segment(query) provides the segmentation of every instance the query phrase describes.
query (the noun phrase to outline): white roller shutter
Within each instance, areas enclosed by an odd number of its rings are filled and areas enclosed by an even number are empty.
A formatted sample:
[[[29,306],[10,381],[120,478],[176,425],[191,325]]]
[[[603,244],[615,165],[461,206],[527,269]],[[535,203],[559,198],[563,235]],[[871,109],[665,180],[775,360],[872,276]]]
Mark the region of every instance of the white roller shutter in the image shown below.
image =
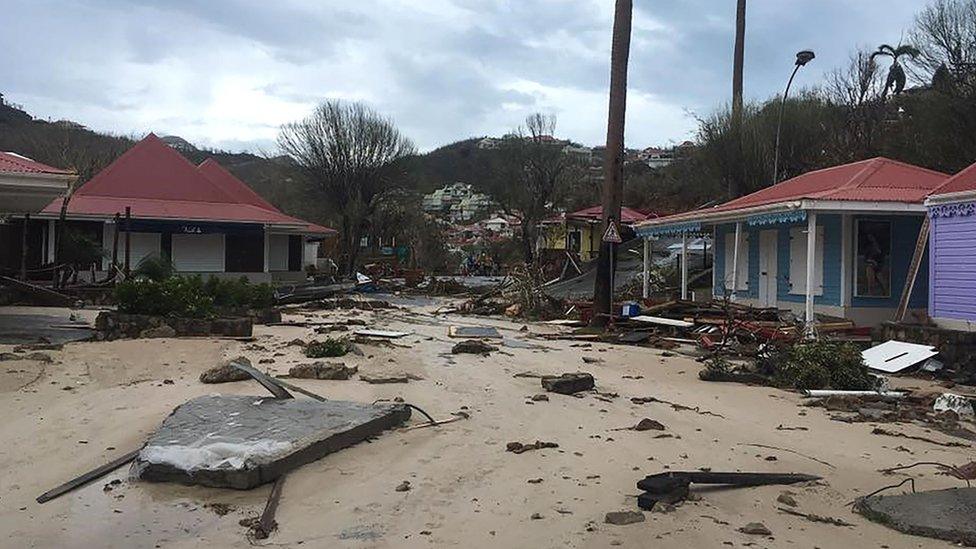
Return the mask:
[[[736,290],[741,291],[748,290],[749,268],[749,244],[746,234],[742,234],[739,245],[738,266],[736,276],[738,284]],[[731,289],[732,285],[733,273],[732,263],[734,255],[735,233],[725,234],[725,249],[724,274],[725,288]]]
[[[225,256],[224,247],[224,234],[173,234],[172,239],[172,260],[177,270],[183,272],[223,272]]]
[[[789,294],[806,295],[807,228],[803,227],[790,228],[790,272],[789,276],[790,288]],[[823,272],[824,228],[818,225],[816,235],[816,241],[814,279],[814,295],[823,295]]]
[[[288,271],[289,249],[289,239],[288,235],[269,235],[269,271]]]

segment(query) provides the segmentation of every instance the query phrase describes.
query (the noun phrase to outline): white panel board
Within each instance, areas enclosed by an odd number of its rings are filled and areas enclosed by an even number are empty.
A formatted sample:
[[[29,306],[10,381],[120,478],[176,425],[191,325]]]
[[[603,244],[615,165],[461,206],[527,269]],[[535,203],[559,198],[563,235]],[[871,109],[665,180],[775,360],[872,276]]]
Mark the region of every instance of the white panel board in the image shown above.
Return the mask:
[[[269,238],[269,271],[288,271],[289,248],[288,250],[289,239],[288,235],[280,235],[272,234]]]
[[[224,234],[173,234],[172,239],[172,260],[177,270],[183,272],[224,272]]]
[[[871,369],[888,373],[896,373],[918,364],[939,353],[934,347],[891,340],[863,351],[862,356],[867,366]]]

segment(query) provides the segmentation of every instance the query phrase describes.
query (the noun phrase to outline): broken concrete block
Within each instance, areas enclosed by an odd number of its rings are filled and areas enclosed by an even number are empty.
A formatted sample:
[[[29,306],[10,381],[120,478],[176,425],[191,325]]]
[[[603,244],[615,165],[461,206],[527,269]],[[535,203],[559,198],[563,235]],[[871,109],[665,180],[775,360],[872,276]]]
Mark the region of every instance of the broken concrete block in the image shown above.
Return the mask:
[[[367,383],[374,384],[406,383],[412,380],[418,381],[423,379],[422,377],[411,374],[360,374],[359,379]]]
[[[968,546],[976,546],[976,523],[973,519],[976,514],[976,488],[967,487],[885,496],[875,496],[859,499],[855,505],[855,509],[869,519],[904,533],[949,541],[953,543]]]
[[[588,373],[578,372],[576,373],[566,373],[559,376],[545,376],[541,378],[542,387],[547,391],[562,394],[571,394],[592,389],[596,386],[593,376]]]
[[[303,364],[294,366],[289,369],[289,376],[297,378],[327,380],[346,380],[350,379],[352,375],[358,372],[358,367],[355,366],[349,367],[342,363],[334,362],[324,362],[318,361],[310,364]]]
[[[251,366],[250,360],[245,357],[241,356],[223,361],[220,365],[214,367],[202,373],[199,378],[202,383],[221,383],[239,381],[251,379],[250,375],[232,366],[231,363],[236,362]]]
[[[150,437],[133,464],[133,474],[142,480],[165,481],[240,489],[248,489],[274,480],[288,471],[376,435],[409,419],[410,409],[400,404],[372,405],[353,402],[282,399],[253,396],[204,396],[189,401],[179,406]]]
[[[460,342],[454,345],[452,349],[452,354],[474,354],[487,355],[494,351],[498,351],[498,348],[487,344],[479,340],[470,339]]]

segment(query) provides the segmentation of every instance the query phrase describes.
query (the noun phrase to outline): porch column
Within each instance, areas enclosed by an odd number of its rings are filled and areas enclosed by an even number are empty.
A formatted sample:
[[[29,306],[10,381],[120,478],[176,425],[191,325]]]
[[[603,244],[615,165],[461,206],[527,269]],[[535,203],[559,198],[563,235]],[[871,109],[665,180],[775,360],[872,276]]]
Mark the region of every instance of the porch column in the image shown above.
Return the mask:
[[[651,242],[650,237],[643,237],[643,271],[642,275],[643,281],[643,288],[642,295],[645,299],[649,297],[650,291],[650,277],[651,255]]]
[[[814,294],[816,247],[816,213],[813,211],[809,211],[807,216],[808,226],[807,230],[806,285],[805,319],[807,335],[812,335],[815,321],[814,310]]]
[[[688,236],[687,232],[682,232],[681,265],[681,300],[688,300],[688,265],[689,261],[688,254]]]
[[[736,222],[735,231],[732,262],[732,279],[731,300],[735,300],[737,296],[738,278],[739,274],[738,269],[742,227],[742,222]]]
[[[263,233],[264,237],[263,250],[264,248],[263,257],[263,272],[269,272],[269,264],[270,242],[270,237],[267,225],[266,227],[265,225]]]
[[[48,221],[47,228],[46,249],[47,247],[46,260],[47,263],[55,263],[55,233],[56,221],[52,219]]]

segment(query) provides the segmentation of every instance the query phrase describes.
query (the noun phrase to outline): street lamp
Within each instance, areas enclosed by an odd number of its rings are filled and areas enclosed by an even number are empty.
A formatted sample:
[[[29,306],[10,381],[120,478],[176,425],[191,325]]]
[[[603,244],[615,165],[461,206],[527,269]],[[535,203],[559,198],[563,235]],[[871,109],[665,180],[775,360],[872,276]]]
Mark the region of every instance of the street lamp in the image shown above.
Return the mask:
[[[777,126],[774,159],[773,184],[777,184],[779,179],[778,164],[779,160],[780,140],[781,127],[787,98],[790,88],[795,76],[800,68],[815,58],[815,53],[810,50],[801,50],[796,55],[795,67],[788,82],[782,98],[780,111]]]

